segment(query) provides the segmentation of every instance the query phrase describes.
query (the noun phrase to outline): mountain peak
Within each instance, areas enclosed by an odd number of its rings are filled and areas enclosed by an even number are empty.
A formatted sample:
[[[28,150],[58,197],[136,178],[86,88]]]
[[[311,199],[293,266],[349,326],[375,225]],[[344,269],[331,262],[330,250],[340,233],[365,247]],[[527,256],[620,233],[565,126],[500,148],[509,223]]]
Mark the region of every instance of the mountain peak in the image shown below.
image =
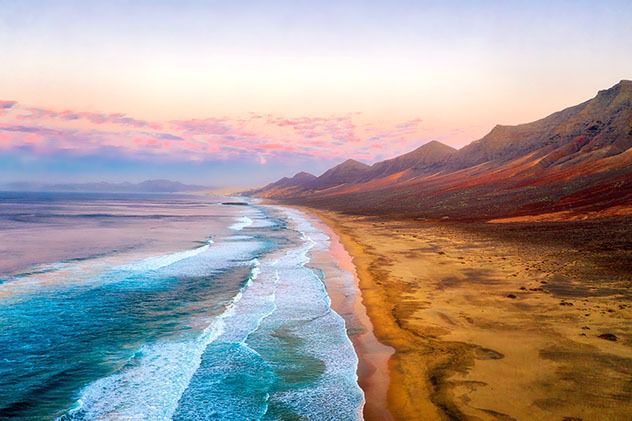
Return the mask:
[[[342,163],[335,167],[345,168],[347,167],[352,168],[350,167],[364,168],[369,167],[368,165],[354,159],[347,159]]]
[[[632,105],[632,80],[623,80],[608,89],[598,91],[596,96],[582,103],[554,113],[537,121],[513,126],[497,125],[484,137],[460,149],[451,159],[451,168],[463,168],[487,162],[503,163],[537,151],[541,155],[547,155],[551,150],[567,145],[569,151],[576,151],[576,142],[584,142],[581,148],[586,152],[602,149],[602,153],[611,154],[624,151],[632,146],[632,135],[630,137],[629,122]],[[561,159],[559,157],[554,160],[550,157],[547,165]],[[562,151],[560,156],[567,156]]]
[[[613,98],[622,96],[627,97],[632,97],[632,80],[626,80],[624,79],[619,82],[610,88],[598,91],[597,98]]]
[[[627,89],[632,89],[632,80],[621,79],[617,84],[612,87],[615,88],[617,87]]]
[[[340,164],[326,171],[315,180],[313,185],[320,189],[321,188],[326,188],[342,184],[351,183],[359,181],[370,167],[368,165],[353,159],[348,159]]]
[[[267,189],[280,189],[293,187],[297,187],[316,179],[316,176],[307,172],[302,171],[297,173],[292,177],[284,177],[277,181],[269,184],[259,190],[265,191]]]
[[[350,173],[361,172],[369,168],[369,165],[363,163],[353,159],[348,159],[343,162],[335,166],[324,173],[321,177],[326,176],[330,174],[345,174]]]
[[[423,145],[421,146],[448,146],[441,142],[436,140],[432,140]]]
[[[629,113],[632,106],[632,80],[622,80],[612,87],[606,90],[600,91],[597,96],[587,103],[592,105],[595,111],[599,111],[601,107],[602,111],[611,113],[617,110]]]
[[[427,150],[430,151],[443,151],[452,152],[456,151],[456,149],[439,141],[435,140],[432,140],[428,142],[415,149],[415,151]]]
[[[438,141],[433,140],[420,146],[414,150],[388,161],[406,160],[409,161],[423,161],[419,163],[430,163],[435,161],[444,159],[448,155],[456,151],[456,149]]]
[[[422,145],[412,151],[394,158],[374,164],[366,176],[365,180],[380,178],[408,170],[412,171],[411,175],[418,175],[422,173],[430,173],[438,171],[438,166],[446,161],[448,157],[457,150],[436,140],[433,140]]]
[[[300,172],[295,174],[292,178],[294,180],[299,181],[311,180],[317,178],[316,176],[308,172],[302,171]]]

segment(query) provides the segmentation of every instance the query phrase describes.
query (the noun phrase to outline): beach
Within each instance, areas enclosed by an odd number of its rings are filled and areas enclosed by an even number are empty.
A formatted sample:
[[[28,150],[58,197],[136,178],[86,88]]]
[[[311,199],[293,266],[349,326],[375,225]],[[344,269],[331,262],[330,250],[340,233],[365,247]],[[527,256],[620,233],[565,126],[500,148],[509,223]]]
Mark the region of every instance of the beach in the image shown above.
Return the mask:
[[[401,220],[343,214],[267,203],[246,205],[206,198],[120,195],[68,195],[12,194],[5,197],[1,221],[8,251],[0,283],[0,317],[8,326],[0,334],[0,397],[0,418],[128,419],[185,420],[212,417],[227,419],[345,419],[396,420],[502,419],[625,420],[632,411],[632,295],[630,285],[632,235],[627,219],[529,223],[499,223]],[[69,244],[53,253],[48,250],[64,238]],[[27,244],[12,244],[11,238],[28,239]]]
[[[632,370],[632,308],[630,292],[629,255],[620,242],[630,241],[626,223],[607,223],[600,225],[550,225],[464,224],[380,219],[304,209],[324,221],[333,231],[332,249],[339,240],[353,260],[363,306],[356,306],[355,318],[347,314],[353,307],[337,294],[332,280],[326,281],[333,308],[347,320],[349,332],[349,320],[360,319],[364,310],[371,324],[361,323],[364,328],[371,327],[378,342],[395,351],[388,359],[387,393],[384,398],[384,378],[377,389],[361,367],[384,366],[385,353],[377,359],[350,333],[360,360],[358,380],[368,399],[364,411],[365,419],[383,419],[386,410],[395,419],[417,420],[474,419],[595,419],[624,420],[632,413],[632,391],[628,385]]]
[[[359,279],[352,258],[343,245],[339,236],[327,225],[321,219],[312,216],[311,223],[330,237],[329,250],[315,250],[310,253],[311,264],[324,272],[324,280],[332,307],[345,321],[347,332],[359,356],[358,371],[358,382],[365,395],[364,418],[368,420],[380,420],[387,421],[393,419],[388,407],[387,396],[390,377],[388,363],[394,352],[393,348],[384,344],[377,339],[374,333],[374,327],[367,313],[359,286]],[[336,266],[343,271],[336,270]],[[351,275],[350,279],[344,275]],[[311,215],[308,211],[305,215]]]

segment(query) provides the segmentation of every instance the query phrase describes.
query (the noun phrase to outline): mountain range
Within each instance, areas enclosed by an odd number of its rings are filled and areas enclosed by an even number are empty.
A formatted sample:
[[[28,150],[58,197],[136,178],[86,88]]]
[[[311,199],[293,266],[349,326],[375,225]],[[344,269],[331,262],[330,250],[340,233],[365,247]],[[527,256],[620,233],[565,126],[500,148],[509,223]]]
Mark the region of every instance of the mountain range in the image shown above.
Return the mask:
[[[609,89],[600,91],[594,98],[530,123],[513,126],[496,125],[487,135],[458,150],[436,141],[429,142],[410,152],[395,158],[369,165],[349,159],[318,176],[302,172],[291,178],[285,178],[247,194],[291,204],[299,204],[357,214],[436,219],[497,219],[561,214],[606,215],[632,214],[632,80],[623,80]]]
[[[48,184],[25,182],[16,182],[7,184],[0,186],[2,190],[19,191],[37,191],[60,192],[97,192],[120,193],[167,193],[198,192],[211,190],[208,186],[189,185],[174,181],[159,179],[157,180],[148,180],[138,183],[123,182],[119,183],[98,182],[90,183],[76,183]]]

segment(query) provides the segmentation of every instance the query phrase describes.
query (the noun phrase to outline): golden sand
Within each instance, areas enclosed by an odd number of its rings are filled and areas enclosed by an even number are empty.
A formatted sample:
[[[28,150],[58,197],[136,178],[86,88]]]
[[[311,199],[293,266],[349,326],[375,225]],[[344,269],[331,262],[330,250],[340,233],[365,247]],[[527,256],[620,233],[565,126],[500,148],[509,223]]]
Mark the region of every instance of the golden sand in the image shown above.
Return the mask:
[[[388,364],[390,376],[386,403],[394,419],[411,420],[475,419],[629,420],[632,413],[632,310],[629,293],[629,281],[601,276],[600,268],[587,263],[578,255],[549,246],[528,247],[518,242],[507,242],[462,230],[454,225],[368,219],[318,211],[317,215],[337,233],[355,263],[363,303],[377,339],[396,350]],[[379,399],[380,389],[370,389],[375,379],[361,384],[367,393],[365,416],[369,419],[382,419],[384,412]],[[360,359],[370,365],[373,357],[355,342]]]

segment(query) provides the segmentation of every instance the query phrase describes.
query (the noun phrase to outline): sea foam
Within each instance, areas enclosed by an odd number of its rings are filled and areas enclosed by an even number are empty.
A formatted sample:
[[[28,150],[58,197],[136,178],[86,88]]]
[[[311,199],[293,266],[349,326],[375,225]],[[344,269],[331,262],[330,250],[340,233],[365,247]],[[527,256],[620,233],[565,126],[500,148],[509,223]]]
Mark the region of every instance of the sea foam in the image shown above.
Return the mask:
[[[236,294],[220,316],[212,318],[207,326],[198,337],[187,340],[161,340],[143,347],[121,371],[110,376],[97,380],[85,388],[75,407],[60,419],[65,420],[119,419],[134,420],[171,420],[175,412],[180,398],[189,384],[191,379],[199,367],[204,350],[225,331],[225,319],[233,314],[235,306],[241,299],[243,292],[257,277],[260,271],[258,260],[254,259],[248,280],[240,292]]]
[[[125,271],[144,272],[144,271],[157,270],[171,265],[182,260],[196,256],[208,250],[213,243],[213,239],[208,239],[204,245],[193,249],[174,253],[162,256],[149,257],[138,262],[120,266],[118,269]]]
[[[269,208],[266,212],[250,211],[249,216],[242,216],[230,228],[235,231],[254,226],[269,227],[275,225],[267,214],[271,210],[290,226],[280,248],[246,262],[250,267],[250,276],[218,316],[192,315],[204,322],[205,328],[196,335],[186,334],[146,343],[123,368],[111,375],[97,380],[85,387],[76,405],[63,419],[132,419],[136,420],[249,419],[279,419],[289,415],[311,419],[360,419],[364,397],[357,383],[357,358],[346,332],[343,319],[333,311],[321,278],[308,266],[310,251],[316,248],[327,250],[329,238],[315,227],[297,211],[281,208]],[[256,252],[255,237],[235,235],[219,240],[209,249],[211,242],[197,249],[142,261],[125,268],[134,272],[153,271],[164,278],[195,276],[229,265],[243,265],[245,257]]]
[[[253,220],[247,216],[243,216],[238,218],[236,222],[229,227],[231,229],[237,231],[241,231],[242,229],[252,225],[253,224]]]
[[[310,224],[299,212],[277,209],[299,234],[298,241],[292,241],[290,245],[260,258],[260,273],[255,283],[245,290],[230,315],[225,318],[224,330],[203,355],[201,365],[181,399],[174,420],[223,419],[275,419],[293,417],[309,419],[360,419],[364,396],[357,383],[357,357],[347,336],[343,319],[330,308],[330,301],[322,281],[313,270],[306,266],[310,261],[309,252],[315,247],[328,248],[329,238]]]

